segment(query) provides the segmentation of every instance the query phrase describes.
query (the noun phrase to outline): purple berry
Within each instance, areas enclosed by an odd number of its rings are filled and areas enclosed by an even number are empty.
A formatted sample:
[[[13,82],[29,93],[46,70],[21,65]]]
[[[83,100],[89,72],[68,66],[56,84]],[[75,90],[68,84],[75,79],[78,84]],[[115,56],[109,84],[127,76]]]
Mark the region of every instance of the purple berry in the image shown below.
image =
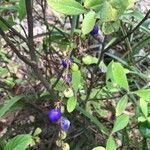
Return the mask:
[[[66,78],[66,82],[69,83],[72,81],[72,75],[71,74],[67,74]]]
[[[67,68],[68,65],[66,61],[64,60],[62,60],[62,66],[65,68]]]
[[[68,130],[70,127],[70,122],[67,118],[61,117],[61,128],[64,130]]]
[[[71,63],[74,63],[74,60],[71,56],[70,59],[69,59]]]
[[[90,33],[91,35],[95,35],[98,34],[99,28],[96,24],[93,29]]]
[[[50,110],[48,115],[50,120],[52,123],[57,121],[61,118],[62,114],[60,110],[61,109],[54,108],[56,109],[52,109]]]

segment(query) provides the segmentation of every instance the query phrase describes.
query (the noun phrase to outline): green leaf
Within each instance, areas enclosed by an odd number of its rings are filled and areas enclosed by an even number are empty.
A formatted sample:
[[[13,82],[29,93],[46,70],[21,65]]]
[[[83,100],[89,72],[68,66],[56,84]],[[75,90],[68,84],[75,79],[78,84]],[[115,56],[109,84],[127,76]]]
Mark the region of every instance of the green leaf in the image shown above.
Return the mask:
[[[20,21],[21,20],[26,16],[26,9],[25,0],[19,0],[19,5],[18,9]]]
[[[81,83],[81,74],[79,70],[77,71],[72,71],[72,82],[71,80],[72,86],[75,92],[77,92],[79,88],[79,86]]]
[[[96,19],[95,18],[95,12],[91,10],[92,11],[90,11],[86,14],[82,24],[82,33],[85,35],[89,33],[91,31],[92,31],[93,28],[95,24]]]
[[[117,13],[116,9],[114,9],[108,1],[105,1],[102,6],[100,12],[100,18],[102,22],[104,22],[115,21],[117,18]]]
[[[48,4],[56,11],[61,12],[59,13],[63,13],[67,15],[78,15],[86,12],[86,11],[82,5],[74,0],[47,0]]]
[[[110,34],[118,31],[120,27],[120,21],[116,21],[114,22],[104,22],[102,25],[102,31],[106,34]]]
[[[101,132],[108,136],[109,134],[109,132],[107,128],[95,117],[89,113],[84,110],[84,109],[77,105],[76,108],[79,112],[80,110],[80,114],[81,113],[85,116],[91,120],[91,122],[92,122],[98,127]]]
[[[8,11],[12,12],[17,11],[17,6],[12,3],[13,4],[9,3],[4,3],[0,5],[0,13],[2,13],[4,11]]]
[[[146,121],[144,122],[140,122],[139,125],[139,129],[143,136],[147,138],[150,138],[150,122]]]
[[[77,102],[77,101],[76,97],[70,97],[67,102],[67,110],[69,113],[73,111],[75,109]]]
[[[112,61],[108,66],[107,74],[106,77],[106,81],[108,81],[108,79],[111,79],[112,82],[115,83],[121,87],[127,90],[129,90],[129,89],[128,83],[126,75],[126,71],[122,66],[120,63],[116,62],[114,62]]]
[[[102,6],[103,0],[85,0],[84,5],[85,8],[89,9],[90,8],[96,10],[101,10],[97,8],[100,8]]]
[[[3,104],[5,105],[1,107],[0,110],[0,116],[1,118],[4,114],[5,115],[6,112],[10,110],[11,107],[23,97],[24,96],[16,96],[7,101],[7,103]]]
[[[97,64],[98,60],[99,59],[90,55],[87,55],[83,57],[82,60],[85,65]]]
[[[106,150],[116,150],[116,144],[112,136],[111,135],[107,141],[106,148]]]
[[[145,122],[146,120],[147,119],[143,116],[139,116],[141,117],[138,117],[138,122]]]
[[[121,130],[126,127],[129,121],[129,116],[125,114],[122,115],[118,117],[117,118],[114,124],[114,126],[112,132],[113,133],[118,131]]]
[[[140,101],[140,106],[143,113],[146,118],[148,117],[148,103],[144,100],[141,98]]]
[[[149,102],[150,102],[150,89],[141,89],[139,90],[134,92],[134,93],[143,99]]]
[[[128,82],[127,79],[126,74],[124,69],[120,63],[114,63],[113,67],[112,65],[113,69],[112,67],[114,79],[117,84],[121,87],[127,90],[129,90]]]
[[[23,135],[18,135],[10,140],[6,145],[4,149],[5,150],[25,150],[33,141],[32,136],[29,134],[21,134]]]
[[[119,101],[116,107],[116,116],[118,116],[122,114],[126,107],[128,102],[128,97],[126,95],[122,97]]]
[[[99,146],[92,149],[93,150],[105,150],[105,148],[101,146]]]
[[[2,77],[6,77],[7,76],[9,71],[8,70],[7,68],[0,67],[0,76]]]
[[[126,10],[131,7],[133,7],[134,3],[135,0],[111,0],[111,4],[117,11],[118,16],[122,15],[124,12]]]
[[[8,16],[10,17],[5,17],[5,19],[7,22],[7,24],[8,22],[10,26],[12,26],[16,24],[14,21],[14,19],[13,15]],[[7,31],[8,29],[8,28],[1,20],[0,22],[0,28],[2,28],[2,30]]]
[[[148,47],[146,46],[150,45],[150,36],[146,37],[148,36],[145,37],[140,41],[137,43],[135,43],[135,46],[134,44],[132,49],[134,50],[132,53],[132,55],[138,54],[140,50],[144,47]]]

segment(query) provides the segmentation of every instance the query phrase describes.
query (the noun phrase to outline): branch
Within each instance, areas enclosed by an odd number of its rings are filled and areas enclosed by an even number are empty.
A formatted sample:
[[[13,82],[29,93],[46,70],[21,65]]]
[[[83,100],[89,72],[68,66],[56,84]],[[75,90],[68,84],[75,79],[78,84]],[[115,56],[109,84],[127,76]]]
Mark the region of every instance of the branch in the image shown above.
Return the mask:
[[[36,61],[36,57],[34,45],[33,36],[33,21],[32,10],[32,6],[33,0],[25,0],[26,6],[27,17],[28,27],[28,46],[30,51],[30,55],[32,60]]]
[[[136,25],[134,29],[129,32],[124,36],[122,37],[118,40],[113,43],[102,51],[102,55],[103,54],[109,50],[111,48],[115,46],[123,41],[127,38],[139,28],[145,21],[146,20],[149,18],[150,10],[149,10],[143,19]]]
[[[36,63],[32,61],[30,61],[27,57],[22,55],[18,49],[16,47],[7,36],[1,28],[0,29],[0,34],[6,42],[18,57],[28,65],[32,67],[35,67],[36,65]]]
[[[20,59],[25,63],[31,67],[35,73],[38,78],[42,83],[45,87],[52,97],[52,98],[57,99],[57,96],[51,88],[51,87],[48,82],[43,76],[42,72],[41,71],[38,67],[37,63],[34,61],[30,61],[27,57],[23,56],[20,52],[16,47],[6,35],[2,29],[0,27],[0,34],[3,38],[5,41],[10,47],[13,51],[19,58]]]
[[[10,29],[13,34],[18,36],[20,38],[25,42],[27,43],[27,42],[26,38],[17,31],[12,27],[11,26],[4,18],[0,16],[0,20],[6,27]]]
[[[33,0],[25,0],[26,8],[27,15],[28,29],[28,45],[30,53],[31,59],[35,61],[36,62],[37,62],[34,44],[33,35],[33,19],[32,10]],[[38,67],[38,62],[36,67],[32,67],[32,68],[36,75],[46,88],[49,92],[52,97],[52,98],[57,99],[57,95],[54,92],[54,91],[47,80],[43,77],[43,75],[41,71]]]

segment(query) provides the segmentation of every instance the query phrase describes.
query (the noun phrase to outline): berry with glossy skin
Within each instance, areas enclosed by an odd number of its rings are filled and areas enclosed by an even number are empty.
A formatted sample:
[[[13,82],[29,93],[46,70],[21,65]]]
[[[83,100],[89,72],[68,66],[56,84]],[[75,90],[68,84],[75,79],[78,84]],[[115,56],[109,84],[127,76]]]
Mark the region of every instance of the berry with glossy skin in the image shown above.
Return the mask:
[[[60,109],[56,108],[54,109],[52,109],[50,110],[48,115],[50,120],[52,123],[57,121],[61,118],[62,114]]]
[[[62,129],[66,131],[67,130],[70,128],[70,121],[66,118],[62,117],[60,122],[61,126]]]
[[[93,29],[90,33],[91,35],[95,35],[98,34],[99,28],[96,24]]]
[[[62,66],[65,68],[67,68],[68,65],[66,61],[64,60],[62,60]]]

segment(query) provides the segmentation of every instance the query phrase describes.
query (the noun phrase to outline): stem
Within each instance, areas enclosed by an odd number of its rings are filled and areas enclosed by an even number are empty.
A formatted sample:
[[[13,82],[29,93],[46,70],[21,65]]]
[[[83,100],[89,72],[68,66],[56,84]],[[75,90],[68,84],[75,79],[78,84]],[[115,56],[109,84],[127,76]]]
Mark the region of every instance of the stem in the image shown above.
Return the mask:
[[[142,150],[148,150],[147,143],[147,138],[144,137],[143,139],[143,143],[142,147],[143,145]]]
[[[109,46],[105,48],[103,52],[102,51],[103,54],[109,50],[111,48],[115,46],[123,41],[136,31],[145,21],[146,20],[149,18],[150,10],[149,10],[143,19],[136,25],[134,29],[129,32],[124,36],[120,38]]]

